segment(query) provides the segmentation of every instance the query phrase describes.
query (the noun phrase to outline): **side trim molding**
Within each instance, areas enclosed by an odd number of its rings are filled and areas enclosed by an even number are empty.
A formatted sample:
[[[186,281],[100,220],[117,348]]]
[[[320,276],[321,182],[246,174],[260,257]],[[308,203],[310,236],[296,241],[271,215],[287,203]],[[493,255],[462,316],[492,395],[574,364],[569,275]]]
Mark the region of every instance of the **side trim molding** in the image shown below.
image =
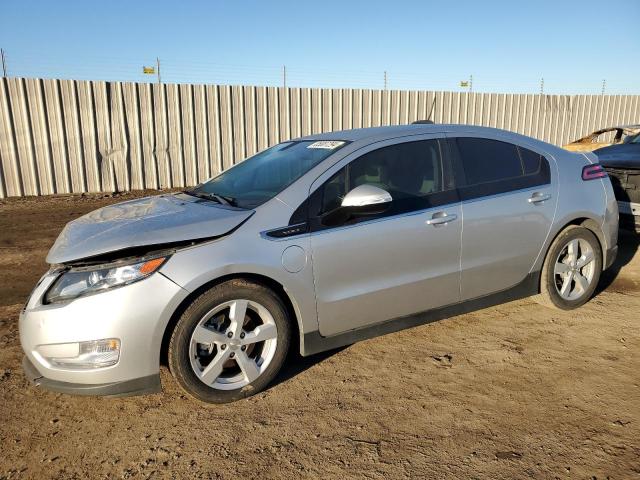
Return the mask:
[[[539,293],[540,271],[532,272],[521,282],[515,286],[499,292],[482,297],[412,315],[397,318],[373,325],[327,337],[320,335],[319,331],[304,333],[303,355],[307,356],[348,345],[364,340],[418,326],[500,304],[528,297]]]

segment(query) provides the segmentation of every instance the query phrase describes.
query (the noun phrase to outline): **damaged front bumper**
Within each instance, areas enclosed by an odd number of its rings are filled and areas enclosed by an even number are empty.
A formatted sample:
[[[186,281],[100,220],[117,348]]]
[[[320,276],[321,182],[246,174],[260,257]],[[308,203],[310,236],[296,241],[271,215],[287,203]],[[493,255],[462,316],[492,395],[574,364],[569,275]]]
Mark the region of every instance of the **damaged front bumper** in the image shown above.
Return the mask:
[[[20,316],[19,322],[20,340],[25,356],[23,367],[28,378],[41,387],[58,392],[89,395],[132,395],[152,392],[160,389],[159,371],[161,346],[165,329],[178,305],[187,297],[188,292],[157,271],[144,280],[118,288],[60,303],[50,304],[43,303],[43,297],[57,277],[56,273],[46,274],[36,287]],[[67,359],[75,359],[82,351],[79,346],[85,344],[98,344],[110,340],[118,350],[117,362],[100,362],[108,357],[94,356],[96,364],[79,363],[75,365]]]

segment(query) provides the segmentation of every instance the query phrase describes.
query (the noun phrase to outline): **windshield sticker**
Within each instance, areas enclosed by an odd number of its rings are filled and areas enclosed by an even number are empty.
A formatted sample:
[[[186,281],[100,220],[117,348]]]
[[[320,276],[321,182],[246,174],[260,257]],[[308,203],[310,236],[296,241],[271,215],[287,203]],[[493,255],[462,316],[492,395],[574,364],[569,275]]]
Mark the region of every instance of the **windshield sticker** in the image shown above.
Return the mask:
[[[307,146],[307,148],[312,149],[327,149],[332,150],[337,148],[345,144],[345,142],[343,141],[317,141]]]

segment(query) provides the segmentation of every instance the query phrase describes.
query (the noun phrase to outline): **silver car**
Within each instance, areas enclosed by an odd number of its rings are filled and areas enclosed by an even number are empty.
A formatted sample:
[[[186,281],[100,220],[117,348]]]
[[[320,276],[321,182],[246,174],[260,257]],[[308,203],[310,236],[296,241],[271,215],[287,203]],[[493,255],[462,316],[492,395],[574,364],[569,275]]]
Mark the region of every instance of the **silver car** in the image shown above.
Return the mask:
[[[99,209],[67,224],[47,256],[51,269],[40,280],[20,316],[20,338],[25,355],[23,368],[34,383],[54,391],[80,394],[127,395],[160,391],[159,367],[164,358],[181,388],[204,402],[228,402],[255,394],[268,386],[281,368],[291,347],[308,355],[428,322],[531,295],[551,306],[568,310],[582,305],[592,296],[602,270],[612,264],[617,252],[618,209],[609,179],[590,153],[572,153],[528,137],[496,129],[455,125],[409,125],[334,132],[284,142],[260,153],[188,191],[133,200]]]

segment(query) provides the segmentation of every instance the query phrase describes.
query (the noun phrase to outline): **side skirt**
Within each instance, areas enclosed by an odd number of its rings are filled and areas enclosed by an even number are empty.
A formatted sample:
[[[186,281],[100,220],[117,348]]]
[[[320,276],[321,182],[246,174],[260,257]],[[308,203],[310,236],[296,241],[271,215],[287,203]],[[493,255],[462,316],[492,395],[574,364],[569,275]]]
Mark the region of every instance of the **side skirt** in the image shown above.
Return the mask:
[[[307,356],[348,345],[364,340],[410,328],[430,323],[447,318],[463,314],[535,295],[539,293],[539,287],[540,271],[530,273],[523,281],[513,287],[493,294],[440,308],[389,320],[370,326],[364,327],[327,337],[320,335],[319,331],[304,333],[303,355]]]

